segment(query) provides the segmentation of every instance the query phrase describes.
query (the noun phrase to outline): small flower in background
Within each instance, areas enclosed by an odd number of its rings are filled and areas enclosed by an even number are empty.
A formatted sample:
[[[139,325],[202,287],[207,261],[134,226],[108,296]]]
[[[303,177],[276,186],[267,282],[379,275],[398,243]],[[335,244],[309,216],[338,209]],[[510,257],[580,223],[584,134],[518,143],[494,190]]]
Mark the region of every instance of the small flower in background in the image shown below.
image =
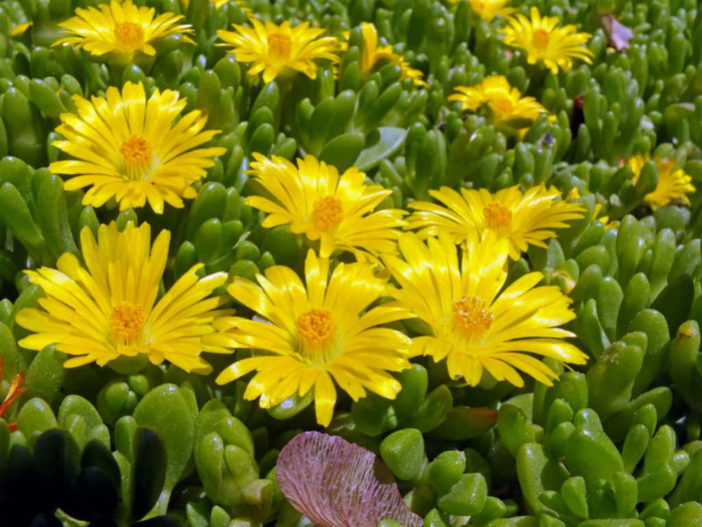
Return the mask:
[[[402,218],[404,211],[397,209],[374,210],[392,191],[376,185],[364,184],[365,174],[354,167],[348,169],[340,177],[335,167],[319,161],[312,154],[297,160],[297,166],[282,157],[274,156],[270,159],[255,152],[250,172],[272,197],[248,196],[244,203],[269,214],[261,225],[267,228],[288,224],[293,233],[303,233],[311,240],[320,240],[320,256],[324,259],[337,250],[353,252],[357,259],[396,251],[396,241],[400,228],[404,226]]]
[[[335,63],[340,59],[335,53],[339,47],[338,40],[334,37],[321,37],[325,30],[316,28],[310,28],[307,22],[291,27],[289,21],[285,21],[279,26],[269,21],[263,23],[254,17],[250,18],[253,28],[241,25],[233,25],[235,32],[223,30],[217,32],[218,37],[224,42],[221,46],[231,47],[239,62],[252,63],[248,70],[249,76],[255,76],[262,72],[264,84],[271,82],[277,77],[295,70],[301,72],[313,79],[316,78],[316,59],[327,59]]]
[[[489,22],[499,15],[503,17],[511,14],[517,10],[515,8],[505,7],[509,2],[509,0],[470,0],[471,10],[479,15],[484,21]]]
[[[80,238],[85,267],[73,253],[65,253],[57,260],[57,269],[42,267],[35,271],[25,271],[31,282],[40,286],[46,295],[38,300],[42,309],[25,308],[16,315],[16,323],[34,333],[19,341],[24,348],[38,350],[53,343],[57,350],[76,357],[66,360],[65,367],[75,367],[94,362],[101,366],[121,357],[140,357],[157,365],[166,360],[187,371],[207,374],[212,367],[199,356],[201,352],[228,353],[231,339],[214,331],[213,322],[230,312],[216,309],[224,302],[222,298],[209,295],[227,280],[227,273],[217,273],[201,278],[196,275],[202,264],[194,266],[180,277],[162,297],[157,300],[160,284],[168,256],[170,231],[162,230],[151,245],[151,227],[145,222],[139,228],[130,223],[121,233],[113,222],[99,227],[97,242],[88,227],[83,228]]]
[[[120,210],[144,206],[147,201],[156,214],[163,214],[164,202],[175,207],[184,207],[182,198],[193,199],[197,193],[191,185],[206,176],[206,168],[214,165],[213,156],[225,154],[226,149],[218,147],[196,148],[212,139],[220,131],[214,130],[203,131],[208,117],[198,110],[180,116],[187,100],[180,99],[177,91],[157,90],[147,99],[143,85],[126,82],[121,93],[117,87],[108,87],[105,97],[93,97],[89,100],[74,95],[78,114],[66,113],[60,115],[62,123],[55,130],[65,138],[52,144],[74,158],[51,163],[49,169],[52,173],[73,176],[65,182],[64,188],[70,191],[90,186],[83,199],[83,205],[101,206],[114,197],[119,202]]]
[[[397,289],[389,288],[390,293],[396,300],[392,305],[409,310],[431,328],[431,334],[413,338],[412,355],[429,355],[437,362],[446,359],[449,376],[455,380],[463,378],[471,386],[478,385],[486,370],[498,381],[505,380],[520,388],[524,383],[519,370],[550,386],[557,375],[541,361],[529,354],[534,354],[576,364],[584,364],[588,357],[576,347],[562,339],[576,336],[560,326],[576,318],[569,306],[571,299],[564,295],[557,286],[536,286],[544,278],[540,272],[527,273],[503,289],[507,278],[508,241],[491,235],[478,242],[469,242],[463,250],[459,265],[458,249],[448,236],[430,237],[425,245],[415,233],[406,233],[398,240],[402,257],[388,256],[382,259],[399,285]]]
[[[337,397],[333,380],[355,401],[365,396],[367,390],[393,400],[402,387],[388,372],[400,372],[410,366],[408,352],[410,339],[401,332],[379,326],[406,318],[408,314],[404,309],[382,305],[366,310],[385,293],[386,280],[375,276],[375,267],[367,263],[338,264],[329,277],[329,259],[319,258],[310,249],[305,262],[305,285],[293,270],[284,266],[273,266],[257,277],[260,286],[236,276],[227,290],[235,299],[265,319],[264,321],[233,317],[228,334],[241,346],[254,349],[254,356],[237,361],[224,370],[215,380],[220,384],[230,382],[252,371],[258,371],[249,382],[243,398],[250,400],[260,397],[260,407],[270,408],[297,394],[302,398],[313,389],[317,422],[323,426],[329,426]]]
[[[0,418],[3,418],[12,404],[25,390],[22,386],[25,379],[25,373],[23,372],[15,376],[4,399],[0,405]],[[3,354],[0,358],[0,381],[2,381],[4,370],[4,365],[5,357]],[[17,424],[11,421],[8,425],[10,431],[13,432],[17,429]]]
[[[594,55],[592,51],[583,46],[592,36],[588,33],[578,33],[576,26],[572,25],[557,27],[559,21],[558,17],[542,17],[536,7],[532,7],[530,12],[531,20],[519,13],[507,18],[507,26],[500,31],[504,36],[504,43],[510,46],[522,49],[527,53],[527,60],[529,64],[541,63],[556,75],[560,68],[565,72],[571,71],[573,64],[573,59],[579,59],[591,65]]]
[[[673,159],[663,159],[658,156],[654,156],[653,160],[657,166],[658,170],[658,182],[656,188],[645,196],[645,201],[654,209],[664,206],[675,200],[681,200],[684,204],[689,206],[690,202],[687,195],[694,192],[695,188],[692,184],[692,178],[681,169],[676,169],[676,161]],[[644,165],[652,159],[649,154],[642,155],[637,154],[629,158],[628,162],[631,167],[634,174],[633,183],[637,184],[639,178]]]
[[[59,24],[67,35],[53,43],[53,45],[72,44],[78,48],[82,48],[94,56],[113,56],[123,63],[130,63],[137,52],[153,57],[157,51],[152,44],[159,39],[174,34],[182,34],[184,42],[195,43],[187,36],[193,33],[190,24],[178,24],[184,16],[167,13],[157,15],[154,8],[136,6],[131,0],[120,1],[112,0],[109,4],[105,3],[95,7],[76,9],[75,16]]]
[[[504,125],[517,131],[526,129],[543,114],[549,115],[549,120],[555,120],[544,107],[533,97],[522,97],[520,91],[516,88],[511,86],[504,76],[488,76],[479,84],[468,87],[462,86],[454,87],[457,92],[448,97],[448,101],[457,101],[461,103],[463,110],[475,112],[482,107],[489,109],[489,118],[493,124]]]
[[[33,22],[26,22],[28,23],[19,24],[13,27],[10,32],[10,37],[15,38],[22,36],[29,28],[33,26]]]
[[[293,438],[281,451],[277,461],[276,476],[281,492],[293,507],[319,527],[375,527],[383,520],[394,520],[404,527],[421,527],[424,521],[407,507],[390,472],[373,453],[340,437],[314,432],[305,432]]]
[[[416,69],[411,68],[405,59],[400,55],[394,52],[392,46],[388,45],[382,46],[378,46],[378,35],[376,27],[371,23],[364,22],[361,29],[363,38],[363,48],[361,60],[361,71],[363,75],[369,75],[379,64],[386,63],[391,63],[396,65],[401,68],[402,74],[401,79],[410,78],[416,86],[427,86],[426,82],[422,79],[422,72]]]
[[[416,211],[407,220],[409,229],[418,229],[420,237],[437,236],[442,232],[448,234],[456,244],[478,239],[490,232],[498,238],[509,240],[509,256],[517,261],[530,245],[546,248],[545,240],[556,235],[553,229],[569,227],[566,221],[581,218],[584,210],[581,204],[564,201],[555,201],[561,196],[556,188],[547,189],[544,185],[532,187],[523,194],[517,186],[500,190],[494,196],[487,189],[461,189],[461,194],[447,186],[428,192],[443,205],[426,202],[416,202],[408,205]]]
[[[241,11],[249,17],[253,15],[253,12],[249,6],[242,0],[209,0],[210,3],[214,4],[217,9],[219,9],[223,6],[229,3],[235,4]],[[191,0],[181,0],[181,6],[183,11],[187,11],[189,7]]]

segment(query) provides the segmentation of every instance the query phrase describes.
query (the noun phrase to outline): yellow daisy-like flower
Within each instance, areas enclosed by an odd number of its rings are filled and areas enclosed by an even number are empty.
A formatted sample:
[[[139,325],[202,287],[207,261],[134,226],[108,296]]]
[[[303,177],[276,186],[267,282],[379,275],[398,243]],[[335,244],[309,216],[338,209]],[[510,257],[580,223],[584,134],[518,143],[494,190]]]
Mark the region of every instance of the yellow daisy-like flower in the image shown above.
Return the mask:
[[[394,64],[400,68],[402,72],[401,79],[410,78],[416,86],[427,86],[426,82],[422,79],[423,73],[416,69],[410,67],[406,60],[400,55],[394,52],[392,46],[388,45],[384,46],[378,46],[378,35],[376,27],[372,23],[364,22],[361,29],[363,38],[363,50],[361,60],[361,71],[362,75],[367,75],[371,73],[377,65],[386,62]]]
[[[555,286],[537,286],[544,276],[538,272],[527,273],[502,290],[507,278],[506,263],[508,255],[508,240],[488,236],[480,242],[471,242],[465,247],[459,264],[457,249],[450,237],[428,238],[426,246],[415,233],[405,233],[398,242],[403,259],[393,256],[383,257],[385,264],[399,285],[399,289],[389,289],[396,301],[392,305],[407,309],[431,328],[431,334],[413,338],[412,353],[432,356],[436,363],[446,358],[448,373],[452,379],[464,378],[469,385],[477,386],[486,370],[498,381],[505,380],[516,386],[524,386],[519,370],[550,386],[557,375],[547,366],[530,353],[574,364],[585,364],[587,356],[563,338],[576,336],[559,327],[576,317],[569,307],[571,300]]]
[[[692,184],[692,178],[681,169],[676,169],[676,162],[672,159],[662,159],[655,155],[653,159],[658,168],[658,182],[656,188],[645,196],[645,201],[654,209],[667,205],[674,200],[679,199],[689,206],[690,202],[686,195],[694,192],[695,188]],[[631,167],[634,174],[633,183],[636,184],[645,163],[651,160],[650,154],[641,155],[637,154],[629,158],[628,162]]]
[[[495,17],[499,15],[504,17],[515,12],[516,8],[505,7],[509,0],[470,0],[471,9],[487,22],[492,21]]]
[[[281,74],[292,71],[300,71],[312,79],[316,77],[316,59],[327,59],[335,63],[340,59],[335,53],[339,46],[336,37],[322,36],[324,29],[310,28],[307,22],[291,27],[289,21],[285,21],[279,26],[269,21],[264,24],[256,18],[250,18],[253,28],[241,25],[233,25],[235,32],[219,30],[216,35],[225,42],[221,46],[230,46],[239,62],[252,63],[248,71],[251,77],[263,72],[263,81],[268,84]]]
[[[573,64],[573,59],[579,59],[591,65],[594,55],[592,51],[583,46],[592,36],[588,33],[578,33],[576,26],[572,25],[557,27],[559,21],[558,17],[542,17],[536,7],[531,7],[531,20],[519,13],[507,18],[507,27],[499,31],[504,35],[504,43],[510,46],[523,49],[527,54],[527,60],[529,64],[543,63],[554,75],[558,73],[559,68],[566,72],[571,71]]]
[[[209,295],[227,280],[227,273],[217,273],[199,279],[197,272],[203,265],[198,264],[182,275],[165,294],[157,300],[161,279],[167,262],[170,233],[163,229],[151,246],[151,227],[145,223],[138,227],[130,223],[121,233],[114,222],[99,227],[97,242],[88,226],[82,229],[80,236],[84,266],[73,253],[65,253],[57,260],[57,269],[43,267],[35,271],[25,271],[31,282],[40,286],[46,295],[38,300],[42,309],[26,308],[17,314],[16,323],[34,333],[19,341],[21,346],[37,351],[53,343],[58,351],[74,356],[64,364],[70,368],[94,362],[101,366],[120,357],[138,357],[158,365],[165,359],[187,371],[207,373],[212,369],[200,356],[201,352],[229,353],[230,338],[216,332],[213,326],[214,321],[228,314],[226,310],[217,310],[224,300]]]
[[[516,88],[511,86],[504,76],[489,76],[478,84],[470,87],[459,86],[454,89],[458,92],[448,97],[448,101],[459,101],[462,105],[462,109],[468,111],[475,111],[482,107],[488,107],[492,122],[498,124],[514,125],[518,129],[525,128],[524,124],[529,124],[539,118],[541,114],[550,114],[534,97],[522,97],[520,91]],[[549,115],[550,120],[555,119]]]
[[[517,186],[500,190],[494,195],[485,189],[461,189],[461,194],[448,187],[428,192],[443,205],[426,202],[416,202],[408,205],[416,211],[408,219],[408,229],[418,229],[420,237],[437,236],[442,232],[449,234],[455,243],[471,242],[483,237],[488,233],[492,233],[498,238],[509,240],[508,248],[510,257],[516,261],[530,244],[546,248],[545,240],[556,235],[553,229],[569,227],[566,221],[582,217],[583,208],[580,204],[564,201],[555,201],[561,195],[555,188],[547,189],[543,184],[522,193]]]
[[[136,53],[152,56],[157,54],[152,42],[172,34],[182,34],[184,41],[195,44],[188,36],[192,31],[190,24],[178,24],[184,16],[171,13],[164,13],[157,16],[154,8],[136,6],[131,0],[111,0],[111,2],[94,7],[76,9],[76,15],[60,24],[67,36],[56,41],[53,45],[72,44],[96,56],[111,55],[125,63],[130,62]]]
[[[402,387],[388,372],[399,372],[409,367],[408,355],[410,339],[400,332],[380,326],[409,317],[404,309],[386,304],[367,309],[385,293],[386,280],[376,276],[373,266],[367,263],[339,264],[329,276],[329,259],[319,258],[310,249],[305,262],[305,285],[294,271],[284,266],[273,266],[257,277],[260,286],[241,278],[236,277],[227,290],[233,297],[266,320],[262,321],[233,317],[230,334],[239,345],[254,349],[254,356],[233,363],[218,376],[217,383],[224,384],[256,370],[244,394],[245,399],[252,400],[260,396],[260,407],[269,408],[296,394],[303,397],[313,389],[317,421],[320,425],[329,426],[336,400],[336,391],[333,381],[355,401],[365,396],[367,390],[393,400]]]
[[[324,258],[339,250],[352,252],[358,259],[396,251],[396,240],[399,235],[398,229],[404,226],[402,218],[405,212],[398,209],[388,209],[372,212],[392,191],[376,185],[364,184],[365,174],[353,166],[340,175],[335,167],[319,161],[312,154],[297,160],[297,167],[282,157],[274,156],[270,159],[254,152],[255,161],[251,163],[251,173],[270,194],[272,199],[260,196],[248,196],[244,203],[269,214],[261,224],[267,228],[288,224],[292,232],[305,234],[309,240],[320,240],[320,256]]]
[[[206,168],[214,165],[213,156],[225,154],[226,149],[218,147],[196,148],[212,139],[220,131],[216,130],[202,131],[208,118],[197,110],[180,117],[187,100],[179,98],[178,91],[156,90],[147,100],[143,85],[126,82],[121,94],[117,87],[108,87],[105,97],[93,97],[90,101],[78,96],[73,97],[77,107],[77,114],[65,113],[60,116],[62,123],[55,130],[66,139],[56,141],[52,144],[75,159],[52,162],[49,168],[52,173],[74,176],[65,182],[66,191],[90,187],[83,199],[83,204],[99,207],[113,197],[120,203],[120,210],[144,206],[147,200],[154,211],[159,214],[163,212],[165,202],[175,207],[183,207],[182,198],[194,198],[197,194],[192,184],[206,176]]]

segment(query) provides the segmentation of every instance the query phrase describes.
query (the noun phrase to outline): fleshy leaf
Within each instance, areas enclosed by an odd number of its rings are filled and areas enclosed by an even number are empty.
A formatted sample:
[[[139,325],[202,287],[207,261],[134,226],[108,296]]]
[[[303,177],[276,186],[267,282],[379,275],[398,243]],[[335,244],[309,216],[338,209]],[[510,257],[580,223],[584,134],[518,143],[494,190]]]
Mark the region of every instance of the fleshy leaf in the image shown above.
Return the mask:
[[[278,459],[276,473],[281,491],[291,504],[302,514],[321,527],[344,527],[351,525],[358,527],[376,527],[381,520],[391,519],[406,527],[420,527],[423,521],[407,507],[390,472],[373,453],[340,437],[316,432],[305,432],[292,439],[281,451]]]

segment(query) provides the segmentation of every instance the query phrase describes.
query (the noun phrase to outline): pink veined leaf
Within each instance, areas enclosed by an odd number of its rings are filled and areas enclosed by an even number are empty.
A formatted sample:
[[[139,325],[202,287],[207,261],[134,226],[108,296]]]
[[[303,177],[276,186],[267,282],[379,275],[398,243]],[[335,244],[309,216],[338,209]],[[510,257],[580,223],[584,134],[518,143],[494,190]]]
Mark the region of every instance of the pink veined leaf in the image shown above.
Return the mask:
[[[282,449],[278,458],[276,472],[278,483],[283,494],[296,510],[321,527],[376,527],[381,520],[392,519],[406,527],[422,527],[423,521],[419,516],[411,512],[404,502],[391,473],[373,453],[340,437],[316,432],[305,432],[295,437]]]
[[[602,22],[609,36],[611,43],[616,50],[620,52],[625,51],[630,48],[629,41],[633,38],[634,34],[630,28],[620,23],[618,19],[612,14],[603,14],[601,17]]]

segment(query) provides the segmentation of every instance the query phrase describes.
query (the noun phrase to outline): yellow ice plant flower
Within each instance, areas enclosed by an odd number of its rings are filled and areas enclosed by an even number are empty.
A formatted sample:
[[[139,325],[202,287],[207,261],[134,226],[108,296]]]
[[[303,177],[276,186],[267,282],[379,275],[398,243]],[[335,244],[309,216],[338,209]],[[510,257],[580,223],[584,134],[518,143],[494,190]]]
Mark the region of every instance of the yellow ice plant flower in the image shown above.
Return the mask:
[[[188,35],[193,33],[190,24],[179,24],[184,16],[171,13],[164,13],[157,16],[154,8],[136,6],[131,0],[111,0],[111,2],[94,7],[76,9],[75,16],[58,25],[64,29],[66,36],[56,41],[53,45],[71,44],[84,49],[92,55],[114,57],[127,64],[139,52],[153,57],[156,53],[153,43],[159,39],[174,34],[181,34],[185,42],[194,43]]]
[[[549,386],[558,375],[531,354],[552,358],[566,363],[585,364],[586,355],[563,339],[576,335],[559,327],[575,318],[575,314],[569,307],[571,300],[556,286],[537,286],[544,276],[538,272],[528,273],[504,288],[507,276],[508,241],[491,235],[478,242],[470,242],[465,246],[459,263],[457,248],[449,236],[430,237],[425,245],[415,233],[406,233],[398,240],[402,258],[388,255],[382,259],[400,287],[388,290],[395,300],[391,305],[407,309],[430,328],[430,334],[413,338],[412,354],[430,355],[436,363],[445,359],[449,375],[454,380],[463,378],[471,386],[477,386],[486,370],[498,381],[505,380],[518,387],[524,384],[520,371]]]
[[[83,228],[80,236],[84,265],[73,253],[65,253],[57,260],[57,269],[45,267],[25,272],[31,282],[40,286],[46,295],[38,300],[42,309],[26,308],[18,313],[16,322],[33,333],[21,340],[20,345],[27,349],[38,350],[52,344],[60,351],[72,356],[64,365],[70,368],[94,362],[101,366],[121,357],[136,357],[140,361],[158,364],[166,360],[187,371],[206,373],[212,369],[200,356],[201,352],[227,353],[231,339],[214,331],[213,322],[229,313],[217,309],[224,299],[209,295],[227,280],[227,273],[217,273],[201,278],[197,274],[203,265],[197,264],[183,274],[159,300],[159,287],[168,257],[170,231],[162,230],[151,245],[151,229],[147,222],[138,227],[130,223],[121,233],[114,222],[99,227],[97,241],[88,227]]]
[[[475,112],[482,107],[488,108],[492,122],[498,124],[515,125],[515,129],[521,129],[532,122],[538,119],[541,114],[550,114],[534,97],[522,97],[520,91],[516,88],[511,86],[504,76],[489,76],[478,84],[469,87],[458,86],[454,89],[458,92],[449,96],[447,100],[460,102],[463,110]]]
[[[555,74],[561,69],[566,72],[571,71],[573,64],[573,59],[579,59],[591,65],[594,55],[592,51],[583,46],[592,36],[588,33],[578,33],[576,26],[572,25],[557,27],[559,21],[558,17],[542,17],[536,7],[531,7],[531,20],[519,13],[507,18],[507,27],[499,31],[504,35],[504,43],[510,46],[522,49],[527,53],[527,60],[529,64],[541,63]]]
[[[288,224],[292,232],[305,234],[309,240],[319,240],[321,257],[327,257],[337,250],[352,252],[359,259],[372,255],[396,251],[396,240],[399,234],[398,229],[404,226],[402,218],[404,211],[397,209],[386,209],[372,212],[392,191],[376,185],[364,184],[365,174],[353,166],[340,175],[335,167],[319,161],[312,154],[297,160],[297,166],[282,157],[274,156],[270,159],[255,152],[250,172],[271,196],[248,196],[244,203],[269,214],[261,224],[267,228]]]
[[[376,28],[373,23],[363,22],[361,29],[363,40],[363,50],[361,60],[361,74],[366,75],[371,74],[376,66],[383,63],[391,63],[401,68],[402,74],[401,79],[410,78],[416,86],[427,86],[426,82],[422,79],[422,72],[411,67],[404,57],[394,52],[392,46],[388,45],[383,46],[379,46],[378,34]]]
[[[509,241],[508,248],[510,257],[515,260],[531,245],[546,247],[545,240],[556,235],[553,229],[569,227],[566,221],[582,217],[583,208],[580,204],[566,201],[557,201],[561,194],[554,188],[548,189],[543,185],[533,187],[524,193],[516,186],[501,190],[493,195],[486,189],[461,189],[460,193],[448,187],[428,191],[442,205],[426,202],[416,202],[408,205],[416,211],[408,218],[408,228],[419,230],[420,237],[437,236],[440,232],[448,233],[455,243],[466,243],[483,237],[489,233]]]
[[[29,28],[33,26],[33,22],[29,22],[17,25],[11,29],[10,33],[10,37],[15,38],[22,36]]]
[[[656,188],[645,196],[645,201],[654,209],[664,206],[677,199],[689,206],[690,202],[687,195],[694,192],[695,188],[692,184],[692,178],[681,169],[676,169],[676,163],[674,159],[663,159],[658,156],[654,156],[653,160],[657,166],[658,170],[658,182]],[[628,162],[631,167],[634,174],[633,183],[636,184],[645,163],[651,160],[650,154],[641,155],[637,154],[629,158]]]
[[[217,377],[217,383],[224,384],[255,370],[256,374],[250,381],[244,395],[244,399],[253,400],[260,396],[260,407],[269,408],[296,394],[302,398],[313,390],[317,422],[324,426],[330,425],[337,396],[334,382],[355,401],[365,396],[368,390],[393,400],[402,387],[388,372],[402,371],[410,366],[408,362],[410,339],[401,332],[380,326],[409,317],[405,309],[385,304],[368,308],[385,293],[386,279],[377,277],[373,266],[368,263],[339,264],[329,275],[329,259],[319,257],[310,249],[305,262],[305,285],[294,271],[284,266],[273,266],[257,277],[260,286],[237,276],[228,288],[230,294],[265,320],[252,320],[232,316],[229,333],[239,346],[253,349],[253,356],[233,363]]]
[[[479,15],[484,20],[488,22],[492,21],[495,17],[499,15],[504,17],[511,14],[517,10],[515,8],[505,7],[509,0],[470,0],[471,10]]]
[[[219,45],[231,47],[239,62],[252,63],[248,71],[250,76],[255,76],[262,72],[264,82],[269,83],[282,74],[298,70],[313,79],[316,77],[317,59],[327,59],[335,63],[340,59],[335,53],[339,47],[337,38],[328,36],[322,37],[323,29],[309,27],[307,22],[291,27],[289,21],[285,21],[279,26],[269,21],[264,23],[253,17],[249,19],[254,27],[233,24],[235,31],[218,30],[217,35],[224,43]]]
[[[225,154],[226,149],[218,147],[197,148],[212,139],[219,132],[215,130],[202,131],[208,118],[197,110],[181,116],[186,100],[180,99],[177,91],[157,90],[147,99],[143,85],[126,82],[121,93],[117,87],[108,87],[105,97],[93,97],[89,100],[74,95],[77,113],[65,113],[60,116],[62,123],[55,130],[65,138],[52,144],[74,159],[52,162],[49,168],[52,173],[73,176],[65,182],[66,191],[90,187],[83,199],[83,204],[99,207],[112,198],[119,202],[120,210],[135,207],[143,207],[147,201],[155,212],[162,214],[165,202],[175,207],[183,207],[183,198],[194,198],[197,194],[192,184],[206,176],[206,168],[214,165],[213,156]]]

